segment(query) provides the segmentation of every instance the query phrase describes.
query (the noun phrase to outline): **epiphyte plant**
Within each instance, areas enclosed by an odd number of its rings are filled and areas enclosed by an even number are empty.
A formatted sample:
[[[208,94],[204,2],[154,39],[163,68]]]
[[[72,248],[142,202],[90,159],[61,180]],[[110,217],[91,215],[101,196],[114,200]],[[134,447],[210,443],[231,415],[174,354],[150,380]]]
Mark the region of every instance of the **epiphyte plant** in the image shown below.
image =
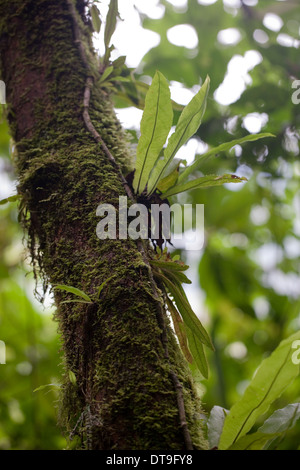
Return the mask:
[[[246,181],[246,178],[230,174],[218,175],[207,175],[189,180],[190,175],[201,168],[201,163],[207,159],[231,148],[235,145],[272,136],[268,133],[249,135],[243,138],[224,143],[210,150],[196,159],[192,164],[180,171],[180,162],[171,168],[178,151],[197,131],[202,121],[207,104],[210,82],[208,76],[198,92],[183,110],[180,116],[175,130],[165,145],[173,123],[173,109],[168,82],[162,73],[157,71],[154,76],[145,98],[145,104],[140,127],[141,135],[137,146],[135,167],[134,171],[130,176],[132,187],[138,201],[148,200],[150,202],[155,196],[160,198],[162,203],[170,197],[188,190],[213,186],[217,186],[230,182],[237,183]],[[204,346],[214,349],[208,334],[198,318],[193,311],[185,294],[182,284],[191,282],[183,273],[189,267],[176,258],[172,258],[166,249],[162,252],[160,243],[154,258],[150,262],[156,279],[165,292],[165,302],[172,318],[174,328],[184,355],[190,364],[194,364],[204,377],[208,378],[208,366],[204,350]]]
[[[138,142],[134,177],[133,182],[133,189],[137,196],[144,194],[150,197],[155,191],[159,190],[162,200],[188,190],[220,185],[230,182],[237,183],[246,181],[245,177],[228,174],[221,175],[207,175],[189,180],[190,175],[201,168],[201,163],[208,158],[218,155],[221,151],[226,151],[238,144],[273,136],[269,133],[251,134],[245,137],[221,144],[200,156],[190,165],[180,172],[180,162],[172,171],[168,171],[178,151],[197,131],[201,124],[206,109],[210,83],[208,76],[198,92],[183,110],[180,116],[174,132],[169,138],[166,146],[164,147],[173,123],[173,109],[168,82],[161,72],[157,71],[146,95],[144,111],[141,122],[141,136]]]

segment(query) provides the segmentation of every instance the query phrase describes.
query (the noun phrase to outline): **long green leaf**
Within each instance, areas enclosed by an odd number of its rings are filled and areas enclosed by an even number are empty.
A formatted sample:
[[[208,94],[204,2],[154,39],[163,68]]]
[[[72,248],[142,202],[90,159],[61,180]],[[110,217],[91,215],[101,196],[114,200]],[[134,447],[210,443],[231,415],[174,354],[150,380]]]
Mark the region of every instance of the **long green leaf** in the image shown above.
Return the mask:
[[[92,302],[91,298],[84,292],[81,290],[72,286],[62,285],[54,285],[53,288],[65,291],[69,293],[71,293],[80,297],[81,297],[88,302]]]
[[[242,398],[234,404],[225,420],[223,431],[221,436],[219,449],[223,450],[229,448],[250,430],[258,417],[267,411],[271,403],[279,397],[285,389],[299,374],[299,364],[294,364],[292,358],[293,351],[291,346],[295,340],[300,339],[300,332],[298,332],[281,342],[274,352],[266,359],[261,364],[257,370],[250,384],[247,388]]]
[[[178,184],[174,186],[161,195],[165,198],[187,191],[187,190],[196,189],[214,186],[219,186],[225,183],[239,183],[248,180],[244,177],[237,177],[236,175],[226,174],[221,176],[213,175],[209,175],[192,180],[182,184]]]
[[[110,66],[106,68],[97,83],[99,84],[104,82],[112,73],[114,69],[113,66]]]
[[[96,5],[92,5],[90,9],[91,16],[92,20],[93,27],[95,32],[99,33],[101,28],[101,24],[100,13],[98,8]]]
[[[104,41],[106,49],[107,51],[110,43],[111,39],[111,38],[116,28],[117,19],[118,15],[118,0],[111,0],[110,3],[108,12],[106,20],[106,23],[104,35]]]
[[[168,268],[168,264],[172,264],[170,263],[165,263],[165,266],[159,266],[159,267],[164,275],[168,277],[173,283],[177,285],[184,284],[192,284],[192,282],[182,271],[184,270],[179,270],[173,269],[173,267]],[[152,266],[156,266],[151,261]]]
[[[173,119],[173,111],[170,96],[170,90],[166,79],[160,72],[156,72],[151,85],[146,96],[145,103],[145,107],[141,122],[141,136],[139,140],[137,148],[136,169],[133,184],[134,189],[137,194],[142,193],[148,181],[150,173],[159,156],[171,128]]]
[[[183,321],[180,315],[172,301],[167,296],[167,303],[168,309],[171,314],[174,327],[180,346],[185,357],[189,363],[193,363],[193,358],[189,349],[188,346],[187,338],[185,329]]]
[[[178,183],[182,182],[182,181],[186,180],[189,175],[200,168],[203,161],[220,153],[226,151],[230,150],[233,146],[242,144],[248,142],[256,141],[263,138],[270,137],[274,137],[274,135],[269,133],[261,133],[259,134],[251,134],[245,137],[238,139],[233,140],[229,142],[226,142],[218,146],[211,149],[205,153],[201,155],[189,166],[179,175],[178,179]]]
[[[208,379],[209,372],[208,365],[206,357],[202,343],[199,340],[191,329],[185,325],[185,328],[188,340],[188,346],[197,366],[197,367],[203,376],[204,378]]]
[[[175,156],[177,152],[198,129],[201,123],[206,107],[210,81],[209,77],[207,77],[199,92],[194,96],[190,102],[184,109],[179,118],[175,131],[170,138],[164,154],[164,158],[158,161],[150,177],[147,194],[151,194],[156,188],[165,170]]]
[[[211,340],[208,334],[200,321],[193,311],[187,299],[184,291],[181,285],[173,282],[163,274],[159,274],[159,276],[163,282],[167,290],[173,297],[177,307],[182,317],[184,322],[193,332],[200,341],[207,346],[213,350],[214,350]]]
[[[150,262],[151,265],[159,267],[159,268],[177,272],[178,271],[185,271],[190,267],[181,262],[177,262],[172,260],[170,261],[158,260],[152,259]]]
[[[0,200],[0,205],[3,205],[9,202],[14,202],[21,198],[21,196],[19,195],[12,195],[14,196],[10,196],[4,199]]]
[[[33,391],[33,393],[44,390],[49,387],[56,388],[61,388],[61,384],[51,383],[49,384],[42,385],[37,388],[36,387]]]

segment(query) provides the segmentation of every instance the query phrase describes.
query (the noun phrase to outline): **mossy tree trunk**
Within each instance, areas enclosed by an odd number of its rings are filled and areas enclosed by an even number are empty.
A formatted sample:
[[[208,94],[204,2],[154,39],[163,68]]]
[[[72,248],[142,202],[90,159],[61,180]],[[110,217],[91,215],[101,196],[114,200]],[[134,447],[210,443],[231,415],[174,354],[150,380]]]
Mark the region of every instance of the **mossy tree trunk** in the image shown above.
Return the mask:
[[[180,418],[180,387],[175,388],[177,378],[181,385],[188,430],[195,449],[206,448],[199,418],[199,402],[189,371],[170,328],[159,291],[154,285],[149,266],[135,242],[131,240],[99,240],[96,235],[96,208],[101,203],[118,204],[118,197],[125,194],[120,172],[86,128],[82,115],[87,70],[74,37],[74,20],[67,0],[0,0],[0,29],[1,77],[7,85],[8,118],[16,147],[14,159],[19,182],[23,219],[34,264],[45,285],[63,284],[78,287],[95,299],[92,304],[61,303],[69,294],[56,291],[57,319],[62,336],[65,370],[60,409],[60,420],[66,434],[79,448],[96,449],[185,449],[187,445],[183,430],[184,424]],[[100,87],[93,86],[89,111],[91,121],[124,173],[130,169],[130,156],[123,132],[115,116],[109,96]],[[84,18],[84,3],[80,0],[76,3],[78,23],[84,39],[84,48],[93,68],[95,64],[88,25]],[[97,288],[111,276],[101,294],[101,300],[96,300]],[[70,380],[69,370],[75,374],[76,382]]]

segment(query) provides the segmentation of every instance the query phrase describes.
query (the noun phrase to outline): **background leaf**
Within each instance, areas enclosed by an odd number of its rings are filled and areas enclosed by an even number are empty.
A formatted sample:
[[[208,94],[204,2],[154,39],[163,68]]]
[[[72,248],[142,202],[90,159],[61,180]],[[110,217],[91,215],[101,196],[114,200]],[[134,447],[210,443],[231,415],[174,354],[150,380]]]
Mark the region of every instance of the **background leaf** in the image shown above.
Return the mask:
[[[282,409],[276,410],[264,423],[258,430],[260,432],[269,434],[276,433],[281,433],[286,431],[294,427],[297,421],[300,417],[300,403],[296,403],[288,405]]]
[[[92,20],[93,27],[95,32],[99,33],[101,28],[101,23],[100,14],[99,10],[96,5],[92,5],[90,9],[91,16]]]
[[[292,350],[291,346],[294,341],[300,338],[300,332],[297,333],[282,341],[275,351],[270,356],[262,362],[250,384],[247,388],[243,396],[231,409],[225,421],[223,430],[220,441],[220,449],[227,449],[250,430],[258,417],[267,411],[271,403],[279,397],[285,389],[295,378],[299,373],[299,365],[295,365],[291,358],[292,354]]]
[[[223,429],[225,418],[229,411],[222,407],[216,405],[212,409],[210,413],[208,421],[207,420],[208,441],[210,449],[218,447],[221,434]]]
[[[184,322],[192,331],[201,342],[213,350],[213,346],[209,336],[199,319],[195,314],[191,308],[184,291],[180,284],[174,284],[170,279],[163,275],[159,275],[164,284],[167,290],[173,297],[179,311],[182,317]]]

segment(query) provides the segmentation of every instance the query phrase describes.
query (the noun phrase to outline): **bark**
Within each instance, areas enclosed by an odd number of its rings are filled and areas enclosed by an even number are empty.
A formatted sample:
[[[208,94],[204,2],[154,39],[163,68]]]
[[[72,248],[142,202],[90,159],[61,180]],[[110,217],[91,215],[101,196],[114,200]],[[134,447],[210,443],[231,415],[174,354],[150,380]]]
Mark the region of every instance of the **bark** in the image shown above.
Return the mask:
[[[88,112],[92,124],[118,165],[109,159],[106,151],[86,127],[83,117],[83,100],[88,72],[79,47],[83,47],[90,68],[97,77],[97,60],[93,53],[89,26],[84,17],[84,2],[77,1],[76,20],[83,42],[78,45],[74,23],[67,0],[0,0],[0,33],[1,73],[7,87],[8,118],[15,145],[14,161],[19,182],[18,189],[21,199],[20,212],[28,237],[28,244],[35,269],[45,288],[49,285],[63,284],[83,289],[93,300],[92,304],[60,302],[74,297],[55,289],[56,316],[61,334],[65,373],[60,401],[60,422],[72,448],[103,449],[184,449],[189,446],[187,435],[191,437],[194,449],[206,448],[199,417],[200,403],[188,368],[169,325],[161,294],[153,280],[147,259],[152,254],[149,246],[143,248],[131,240],[99,240],[96,235],[96,208],[101,202],[118,206],[118,196],[126,194],[119,168],[125,174],[131,167],[131,157],[124,134],[115,116],[110,98],[99,86],[93,85]],[[97,288],[110,277],[97,300]],[[74,373],[77,381],[70,380],[70,371]]]

